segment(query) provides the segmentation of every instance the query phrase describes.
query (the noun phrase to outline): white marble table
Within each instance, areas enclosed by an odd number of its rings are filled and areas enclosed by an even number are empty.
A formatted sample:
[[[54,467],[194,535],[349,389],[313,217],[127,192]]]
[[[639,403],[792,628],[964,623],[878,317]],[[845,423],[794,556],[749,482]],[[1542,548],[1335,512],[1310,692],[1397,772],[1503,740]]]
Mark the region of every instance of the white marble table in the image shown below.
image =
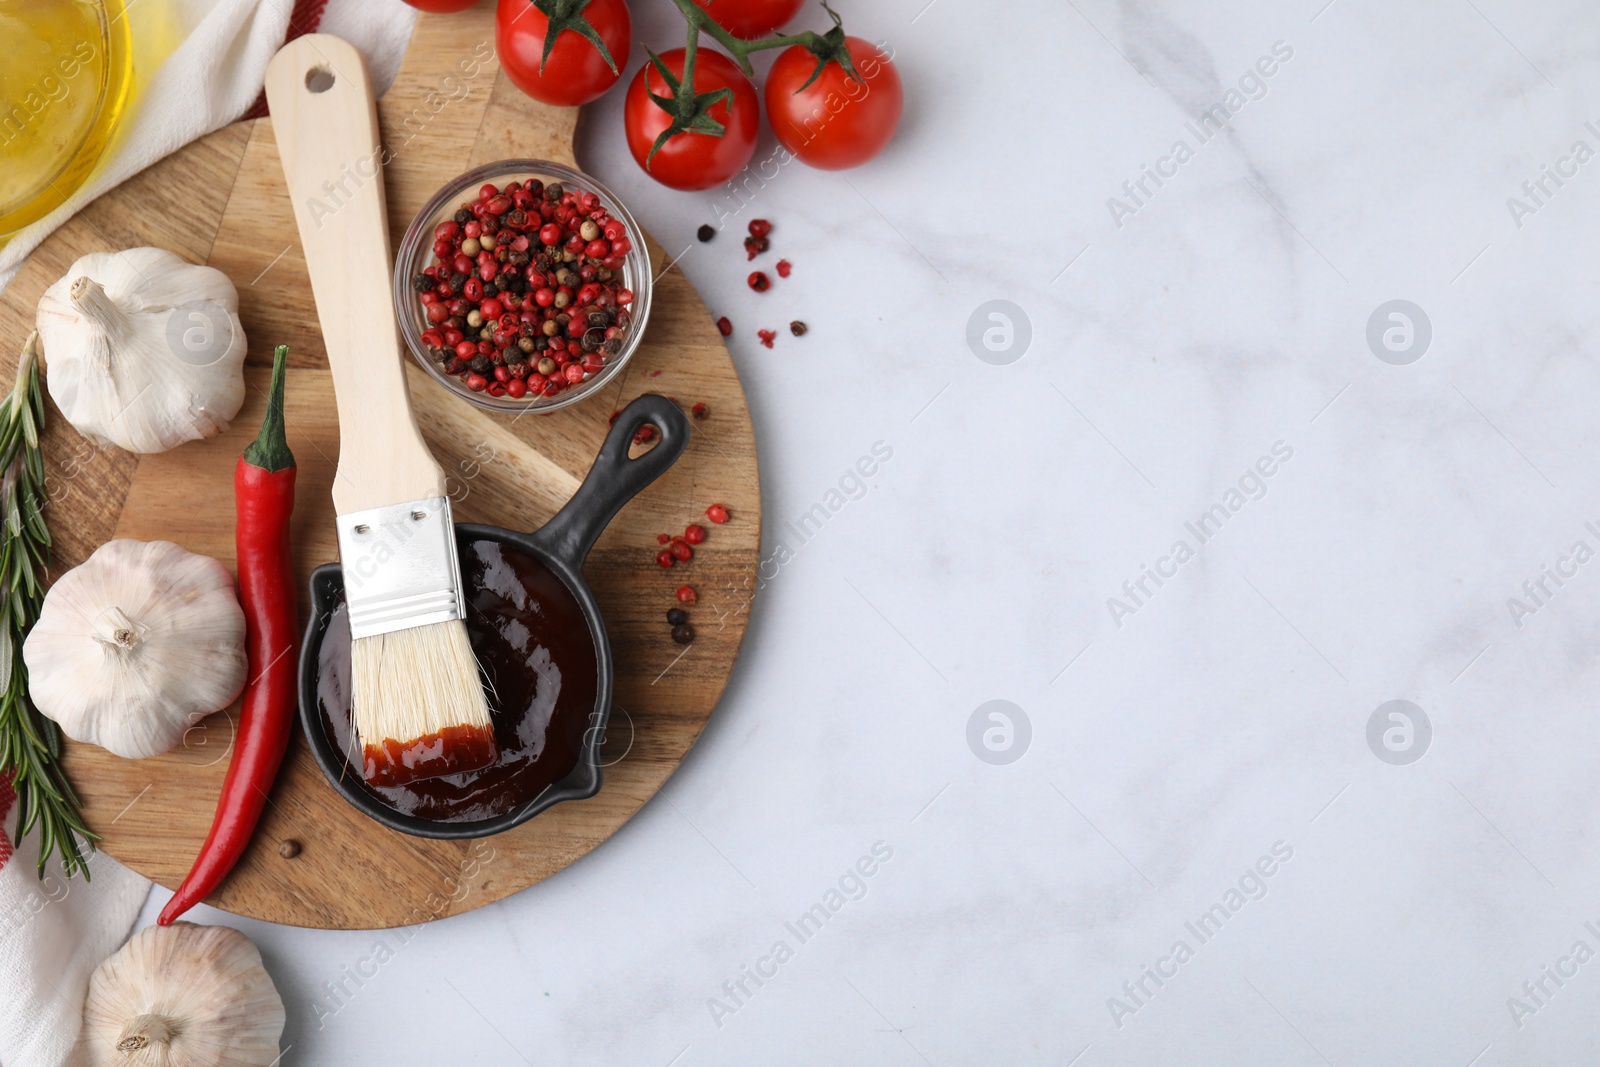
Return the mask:
[[[770,544],[795,550],[762,592],[735,680],[699,745],[664,791],[614,839],[557,877],[499,904],[405,933],[320,933],[233,920],[261,946],[290,1010],[285,1064],[1203,1064],[1512,1064],[1593,1062],[1600,1042],[1600,852],[1594,699],[1600,618],[1598,215],[1600,151],[1600,44],[1587,4],[1513,0],[1019,3],[1000,25],[977,0],[845,2],[852,29],[892,44],[910,99],[900,138],[875,165],[840,175],[785,166],[712,246],[692,242],[718,201],[655,187],[626,156],[617,93],[588,114],[579,157],[632,205],[736,331],[731,343],[758,419]],[[742,224],[766,216],[795,274],[763,296],[745,289]],[[892,454],[802,546],[784,531],[875,449]],[[641,40],[663,48],[680,40],[667,4],[635,3]],[[1012,349],[984,349],[982,305],[1012,302]],[[995,699],[1021,709],[1006,721],[973,716]],[[755,343],[758,325],[781,329],[773,351]]]

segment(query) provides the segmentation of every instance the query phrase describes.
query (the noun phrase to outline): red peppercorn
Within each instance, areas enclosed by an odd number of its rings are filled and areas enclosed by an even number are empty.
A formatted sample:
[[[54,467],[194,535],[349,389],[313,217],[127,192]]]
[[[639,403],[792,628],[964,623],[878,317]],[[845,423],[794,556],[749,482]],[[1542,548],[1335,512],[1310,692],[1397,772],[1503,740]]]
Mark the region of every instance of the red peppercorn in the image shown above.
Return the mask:
[[[670,548],[671,553],[677,560],[686,562],[692,558],[693,554],[692,548],[684,541],[680,539],[673,539]]]
[[[527,385],[525,381],[519,378],[514,378],[506,384],[506,394],[515,399],[521,399],[527,392]]]
[[[722,336],[730,336],[733,331],[733,325],[728,317],[724,316],[717,320],[717,326]]]
[[[687,604],[693,604],[697,603],[697,592],[692,586],[684,585],[679,588],[676,592],[676,597],[679,602]]]
[[[480,314],[487,320],[499,319],[504,312],[503,307],[499,300],[491,297],[482,301],[479,307]]]
[[[670,534],[662,533],[658,535],[657,540],[659,544],[668,545],[672,539]]]
[[[691,414],[697,419],[702,419],[708,416],[709,412],[708,406],[703,402],[695,402],[691,409]]]
[[[475,373],[471,373],[466,376],[465,383],[469,389],[476,391],[483,391],[488,383],[486,378],[482,375]]]
[[[434,231],[434,235],[436,239],[452,239],[460,232],[461,228],[460,224],[453,219],[449,219],[437,225]]]
[[[716,524],[726,524],[729,520],[730,514],[727,508],[722,503],[716,503],[708,507],[706,514],[709,520]]]
[[[750,288],[757,292],[763,292],[770,288],[770,280],[764,272],[756,271],[749,275],[747,281]]]
[[[657,553],[656,558],[658,565],[664,568],[670,568],[675,565],[676,560],[671,551],[666,548]]]
[[[691,524],[686,527],[683,539],[691,545],[699,544],[705,541],[707,536],[707,531],[704,526],[697,524]]]
[[[761,344],[770,349],[774,347],[774,343],[776,336],[776,332],[768,329],[758,329],[758,337]]]
[[[615,299],[618,306],[625,307],[632,304],[634,298],[634,294],[631,289],[621,288],[615,293]]]
[[[613,242],[623,237],[626,233],[626,229],[624,225],[620,220],[614,219],[609,219],[602,225],[602,231],[606,239]]]
[[[789,278],[792,268],[792,264],[785,259],[781,259],[776,265],[776,270],[780,277],[785,278]]]
[[[478,195],[479,200],[486,200],[496,195],[500,190],[492,183],[486,183],[480,187]]]
[[[748,230],[751,235],[758,238],[767,236],[772,231],[772,225],[770,221],[758,218],[750,221],[748,225]]]
[[[540,228],[539,235],[540,242],[547,246],[555,246],[561,241],[562,233],[562,228],[554,223],[549,223]]]

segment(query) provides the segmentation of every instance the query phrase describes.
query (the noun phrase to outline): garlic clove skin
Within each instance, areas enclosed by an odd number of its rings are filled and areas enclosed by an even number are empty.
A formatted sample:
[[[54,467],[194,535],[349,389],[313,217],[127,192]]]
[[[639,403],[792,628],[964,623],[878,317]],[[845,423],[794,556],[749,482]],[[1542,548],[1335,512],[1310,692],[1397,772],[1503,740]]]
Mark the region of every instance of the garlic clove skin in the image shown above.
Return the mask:
[[[141,931],[97,968],[90,980],[79,1047],[90,1067],[267,1067],[277,1062],[285,1017],[283,1004],[255,946],[241,932],[225,926],[203,926],[181,921],[166,927],[153,926]]]
[[[245,391],[242,369],[247,344],[237,313],[237,292],[227,276],[214,268],[191,264],[161,248],[137,248],[115,253],[95,253],[82,257],[41,297],[36,320],[47,365],[46,384],[53,400],[74,427],[95,441],[141,453],[159,452],[224,431],[243,403]]]
[[[47,593],[39,617],[22,646],[34,704],[72,739],[95,744],[125,758],[143,758],[171,750],[198,720],[233,703],[243,689],[247,669],[244,614],[236,599],[231,573],[217,560],[190,552],[171,542],[118,539],[101,546],[85,563],[61,576]]]

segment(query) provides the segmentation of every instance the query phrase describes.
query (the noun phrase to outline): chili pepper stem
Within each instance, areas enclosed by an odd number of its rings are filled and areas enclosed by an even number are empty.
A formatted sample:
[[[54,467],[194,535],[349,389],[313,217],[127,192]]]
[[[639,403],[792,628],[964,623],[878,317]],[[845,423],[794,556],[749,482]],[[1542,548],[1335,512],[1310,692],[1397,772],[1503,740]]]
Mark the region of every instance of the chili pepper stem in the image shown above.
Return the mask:
[[[294,466],[294,458],[287,444],[284,413],[284,383],[289,346],[280,345],[275,349],[273,369],[267,408],[258,436],[244,452],[245,461],[271,473]]]

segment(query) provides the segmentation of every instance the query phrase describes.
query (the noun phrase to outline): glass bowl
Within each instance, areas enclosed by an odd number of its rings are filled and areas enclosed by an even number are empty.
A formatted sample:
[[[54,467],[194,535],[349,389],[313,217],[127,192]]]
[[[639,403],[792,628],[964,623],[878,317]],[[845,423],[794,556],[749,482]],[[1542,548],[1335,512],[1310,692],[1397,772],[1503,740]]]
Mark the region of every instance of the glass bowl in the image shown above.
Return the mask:
[[[651,265],[641,229],[622,203],[601,183],[585,173],[554,162],[530,159],[507,159],[471,169],[442,187],[417,214],[400,241],[394,271],[394,303],[400,330],[414,359],[442,386],[481,408],[504,413],[549,412],[575,403],[599,391],[617,376],[637,349],[644,335],[651,304]],[[618,352],[607,356],[604,367],[553,396],[497,397],[468,388],[463,378],[447,374],[442,363],[436,362],[421,335],[431,327],[412,282],[433,262],[434,229],[464,205],[477,200],[479,186],[490,182],[502,187],[513,180],[521,182],[536,178],[546,185],[559,181],[566,189],[595,194],[609,215],[625,225],[630,246],[620,271],[622,286],[633,291],[629,323],[618,339],[622,342]],[[535,237],[529,254],[541,252]],[[529,359],[535,364],[541,355],[535,351]]]

